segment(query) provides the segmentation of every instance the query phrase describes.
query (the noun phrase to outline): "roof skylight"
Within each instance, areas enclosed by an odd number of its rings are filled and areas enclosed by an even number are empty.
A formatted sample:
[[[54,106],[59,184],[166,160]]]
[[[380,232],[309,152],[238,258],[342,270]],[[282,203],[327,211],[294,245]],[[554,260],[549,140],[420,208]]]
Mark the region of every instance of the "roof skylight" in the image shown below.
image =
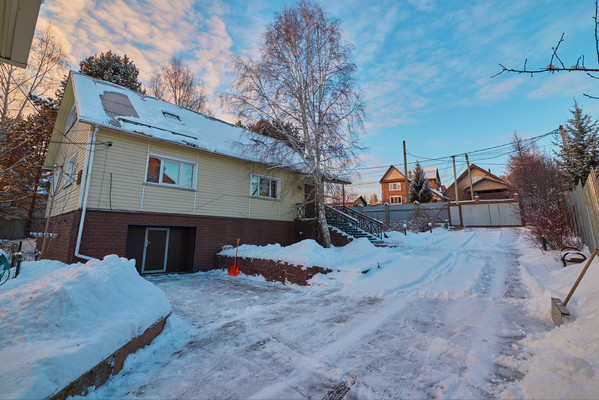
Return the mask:
[[[181,120],[179,116],[175,114],[170,113],[165,111],[162,111],[163,115],[166,119],[173,120],[179,122],[181,122]]]

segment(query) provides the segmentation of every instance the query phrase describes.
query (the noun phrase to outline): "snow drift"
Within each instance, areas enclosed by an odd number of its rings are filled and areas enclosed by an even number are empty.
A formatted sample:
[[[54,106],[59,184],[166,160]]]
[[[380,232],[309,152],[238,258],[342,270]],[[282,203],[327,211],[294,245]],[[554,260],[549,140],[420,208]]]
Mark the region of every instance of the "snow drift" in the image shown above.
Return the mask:
[[[0,287],[0,335],[2,339],[0,384],[3,398],[47,398],[80,376],[170,312],[170,304],[163,292],[139,276],[132,261],[112,255],[99,260],[69,265],[54,261],[23,262],[21,275]]]

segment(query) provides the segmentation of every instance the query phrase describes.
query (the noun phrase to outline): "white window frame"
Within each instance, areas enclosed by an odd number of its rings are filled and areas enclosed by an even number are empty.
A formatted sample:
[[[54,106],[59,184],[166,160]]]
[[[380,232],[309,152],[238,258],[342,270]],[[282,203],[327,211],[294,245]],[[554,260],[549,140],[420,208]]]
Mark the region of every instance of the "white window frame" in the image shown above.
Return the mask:
[[[52,186],[53,190],[52,193],[55,194],[57,193],[59,187],[59,183],[61,172],[61,167],[57,166],[54,167],[53,175]]]
[[[145,171],[144,172],[145,177],[144,178],[145,184],[158,186],[165,187],[176,188],[188,190],[196,190],[197,180],[197,162],[193,162],[185,160],[175,158],[152,153],[147,156]],[[182,171],[183,165],[189,165],[193,167],[192,186],[190,187],[183,186],[179,183],[179,184],[162,183],[163,175],[163,171],[162,162],[164,161],[179,164],[179,181],[181,183]],[[159,172],[158,182],[152,182],[148,181],[148,170],[150,158],[155,158],[160,160],[161,164]]]
[[[76,172],[76,167],[77,153],[75,153],[68,161],[66,164],[65,169],[64,187],[66,188],[67,187],[73,183],[75,179],[74,179]]]
[[[281,179],[279,178],[263,175],[255,174],[251,174],[250,179],[250,197],[273,200],[280,200],[281,186]],[[265,179],[272,181],[277,181],[277,190],[276,197],[266,196],[262,196],[259,194],[260,180]],[[252,181],[254,177],[258,178],[258,194],[254,195],[252,193]],[[269,182],[269,192],[272,187]]]
[[[402,196],[390,196],[390,204],[402,204]],[[398,202],[394,202],[393,199],[399,199],[399,201]]]
[[[401,190],[401,183],[397,182],[395,183],[389,183],[389,190]],[[392,186],[394,185],[398,186],[395,188]]]

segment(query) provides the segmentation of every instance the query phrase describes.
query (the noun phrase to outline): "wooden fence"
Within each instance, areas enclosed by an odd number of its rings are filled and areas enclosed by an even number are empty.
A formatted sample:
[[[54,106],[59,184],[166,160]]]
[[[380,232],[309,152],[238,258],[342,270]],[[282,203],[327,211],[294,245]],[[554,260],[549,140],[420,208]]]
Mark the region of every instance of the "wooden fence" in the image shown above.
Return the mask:
[[[566,196],[568,218],[570,225],[574,231],[590,249],[599,248],[599,185],[595,171],[591,171],[584,185],[580,184]]]

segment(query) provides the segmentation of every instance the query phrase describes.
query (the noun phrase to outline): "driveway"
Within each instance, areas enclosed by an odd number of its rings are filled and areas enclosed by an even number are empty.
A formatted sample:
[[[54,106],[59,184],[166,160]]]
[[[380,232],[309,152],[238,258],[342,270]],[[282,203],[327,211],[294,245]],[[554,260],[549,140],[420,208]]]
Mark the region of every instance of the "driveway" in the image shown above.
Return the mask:
[[[223,270],[196,274],[159,276],[147,278],[168,294],[174,313],[164,333],[151,345],[131,357],[120,374],[88,396],[94,398],[169,398],[342,399],[367,398],[386,399],[411,398],[497,398],[505,386],[522,377],[522,373],[513,367],[516,359],[527,357],[518,343],[527,334],[551,329],[549,322],[527,317],[522,310],[529,294],[520,279],[519,247],[524,245],[519,229],[486,229],[444,233],[405,243],[394,249],[381,249],[400,263],[409,259],[409,268],[423,269],[418,279],[407,284],[401,278],[401,268],[390,264],[382,268],[397,268],[398,284],[375,294],[352,289],[334,279],[319,279],[316,284],[306,287],[268,282],[256,277],[229,277]]]

